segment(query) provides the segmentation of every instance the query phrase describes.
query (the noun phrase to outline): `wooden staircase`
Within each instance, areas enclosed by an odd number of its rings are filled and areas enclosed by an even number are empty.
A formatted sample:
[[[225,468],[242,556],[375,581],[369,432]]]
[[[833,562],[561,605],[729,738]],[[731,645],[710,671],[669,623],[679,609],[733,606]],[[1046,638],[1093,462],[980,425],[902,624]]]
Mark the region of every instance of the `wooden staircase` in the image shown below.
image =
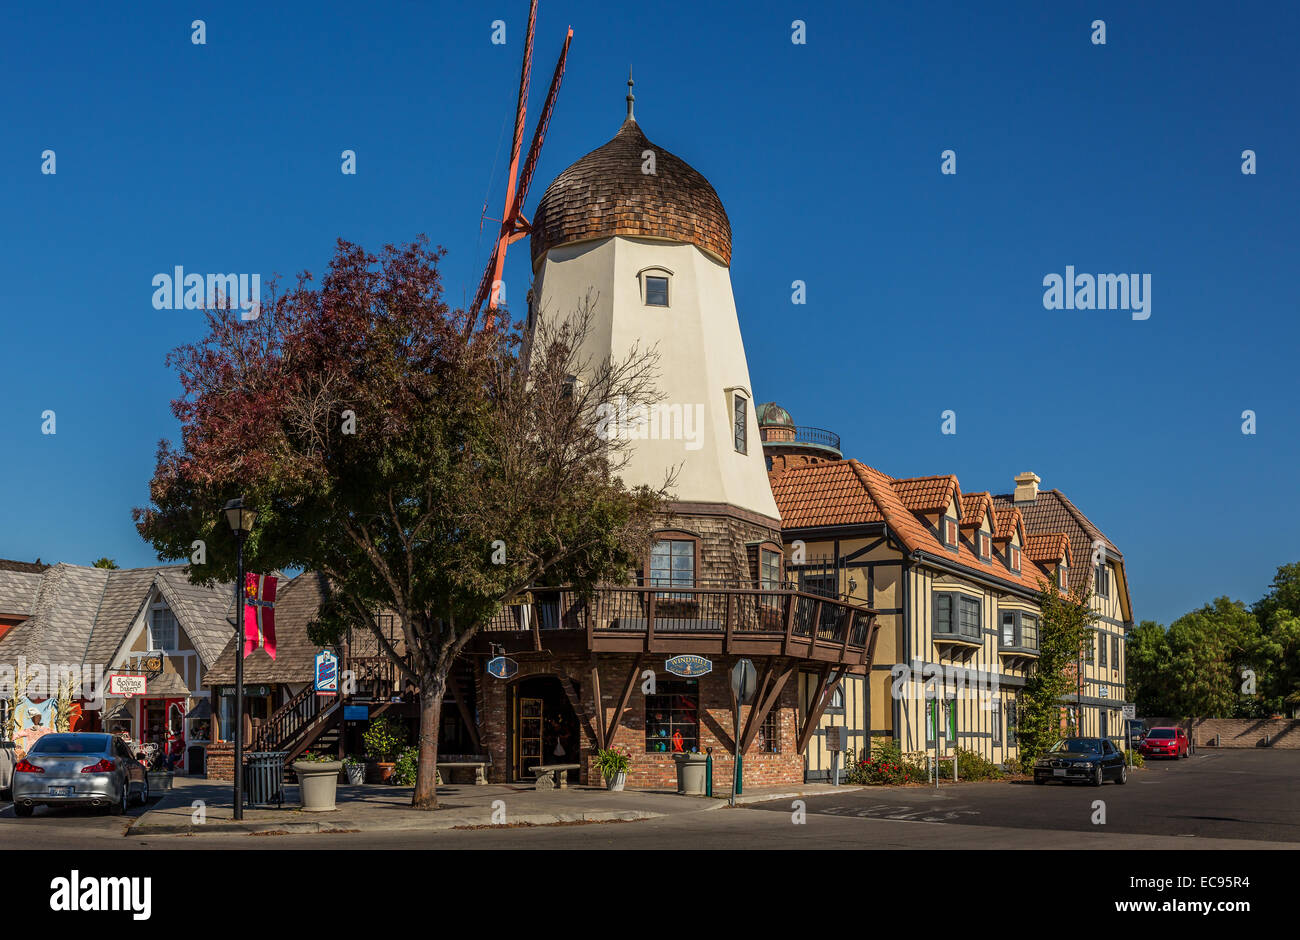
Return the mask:
[[[249,749],[253,751],[286,751],[286,766],[310,747],[324,743],[336,745],[341,728],[343,711],[341,697],[336,695],[329,696],[317,695],[313,685],[309,684],[278,709],[258,727]]]

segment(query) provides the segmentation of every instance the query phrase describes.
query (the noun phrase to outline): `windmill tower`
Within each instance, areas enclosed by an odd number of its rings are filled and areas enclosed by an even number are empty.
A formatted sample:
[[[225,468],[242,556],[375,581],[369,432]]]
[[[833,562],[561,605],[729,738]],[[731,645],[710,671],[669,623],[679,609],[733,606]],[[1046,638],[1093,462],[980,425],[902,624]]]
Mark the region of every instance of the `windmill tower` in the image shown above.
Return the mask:
[[[629,76],[626,118],[613,138],[560,173],[546,190],[535,212],[530,235],[534,285],[530,326],[549,317],[568,318],[586,297],[594,303],[594,325],[581,356],[591,361],[625,358],[633,346],[658,347],[660,404],[682,409],[681,434],[631,441],[630,459],[622,475],[626,484],[662,485],[667,470],[678,467],[670,527],[697,540],[696,581],[756,581],[755,545],[764,541],[780,545],[780,518],[768,481],[747,363],[729,275],[732,235],[726,211],[712,185],[689,164],[647,139],[634,114],[633,82]]]

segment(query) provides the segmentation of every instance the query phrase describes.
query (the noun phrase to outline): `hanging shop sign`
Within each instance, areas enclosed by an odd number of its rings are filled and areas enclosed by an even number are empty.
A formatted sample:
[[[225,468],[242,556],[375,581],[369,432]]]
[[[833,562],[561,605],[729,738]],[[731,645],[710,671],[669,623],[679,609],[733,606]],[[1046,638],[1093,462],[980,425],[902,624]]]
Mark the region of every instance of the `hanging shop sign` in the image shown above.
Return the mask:
[[[508,679],[517,674],[519,667],[517,662],[505,656],[496,656],[488,662],[487,669],[488,674],[500,679]]]
[[[338,694],[338,658],[329,650],[323,649],[315,656],[315,690],[318,694],[333,695]]]
[[[702,676],[711,672],[713,667],[712,662],[704,657],[692,654],[684,654],[669,658],[665,663],[665,670],[680,677],[691,678]]]
[[[108,695],[121,697],[140,696],[146,694],[147,688],[147,679],[146,675],[126,674],[113,674],[109,676]]]

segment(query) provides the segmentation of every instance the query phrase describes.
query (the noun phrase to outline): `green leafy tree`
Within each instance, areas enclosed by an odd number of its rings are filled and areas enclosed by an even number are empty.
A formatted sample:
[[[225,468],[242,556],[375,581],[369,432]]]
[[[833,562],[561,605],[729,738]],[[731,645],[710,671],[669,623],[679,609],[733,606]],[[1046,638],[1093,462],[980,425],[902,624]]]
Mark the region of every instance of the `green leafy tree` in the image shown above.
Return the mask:
[[[192,567],[191,577],[209,582],[234,576],[235,541],[219,515],[225,501],[239,495],[262,512],[244,550],[250,570],[302,568],[325,574],[331,590],[312,637],[337,638],[347,629],[367,631],[419,696],[418,771],[412,806],[436,809],[435,771],[441,708],[450,669],[488,620],[534,585],[568,583],[585,592],[599,582],[624,581],[641,558],[665,490],[628,489],[618,476],[628,457],[618,436],[599,433],[599,420],[621,401],[654,401],[654,354],[633,349],[622,360],[585,361],[580,353],[591,328],[591,306],[578,297],[571,317],[542,317],[524,353],[516,324],[475,330],[467,315],[443,303],[438,252],[422,240],[373,255],[342,240],[319,289],[303,274],[295,289],[263,303],[259,317],[243,322],[237,311],[209,310],[207,338],[171,354],[183,388],[172,409],[181,423],[181,445],[160,444],[148,508],[135,510],[138,529],[164,559],[186,559],[196,538],[207,544],[208,565]],[[388,612],[400,628],[400,650],[381,631],[379,617]]]
[[[1239,601],[1220,596],[1214,601],[1175,620],[1168,629],[1169,659],[1166,688],[1172,717],[1232,717],[1259,704],[1243,691],[1247,669],[1253,670],[1257,684],[1268,681],[1267,663],[1260,659],[1260,633],[1256,617]]]
[[[93,567],[103,569],[116,570],[120,567],[113,559],[106,557],[102,557],[93,562]]]
[[[1168,688],[1172,656],[1165,627],[1155,621],[1145,620],[1130,631],[1126,641],[1127,685],[1138,715],[1172,715],[1176,710]]]
[[[1300,562],[1279,567],[1268,593],[1252,608],[1261,629],[1258,661],[1267,665],[1267,676],[1260,686],[1262,714],[1284,713],[1293,716],[1300,712]]]
[[[1091,643],[1097,615],[1090,607],[1091,593],[1089,587],[1063,594],[1055,584],[1040,578],[1039,602],[1041,609],[1039,633],[1039,657],[1019,696],[1018,726],[1021,767],[1031,767],[1034,761],[1060,738],[1060,709],[1075,688],[1078,664],[1086,644]]]

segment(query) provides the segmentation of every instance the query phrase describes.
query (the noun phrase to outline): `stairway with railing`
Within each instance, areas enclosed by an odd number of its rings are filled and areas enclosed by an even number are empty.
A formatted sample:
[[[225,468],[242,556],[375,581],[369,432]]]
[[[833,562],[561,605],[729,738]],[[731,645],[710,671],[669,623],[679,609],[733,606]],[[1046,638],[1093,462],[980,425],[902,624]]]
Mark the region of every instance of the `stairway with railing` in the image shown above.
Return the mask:
[[[317,694],[312,684],[308,684],[261,723],[256,730],[249,751],[286,751],[286,763],[294,759],[319,740],[323,734],[339,724],[342,714],[342,705],[340,696]]]

